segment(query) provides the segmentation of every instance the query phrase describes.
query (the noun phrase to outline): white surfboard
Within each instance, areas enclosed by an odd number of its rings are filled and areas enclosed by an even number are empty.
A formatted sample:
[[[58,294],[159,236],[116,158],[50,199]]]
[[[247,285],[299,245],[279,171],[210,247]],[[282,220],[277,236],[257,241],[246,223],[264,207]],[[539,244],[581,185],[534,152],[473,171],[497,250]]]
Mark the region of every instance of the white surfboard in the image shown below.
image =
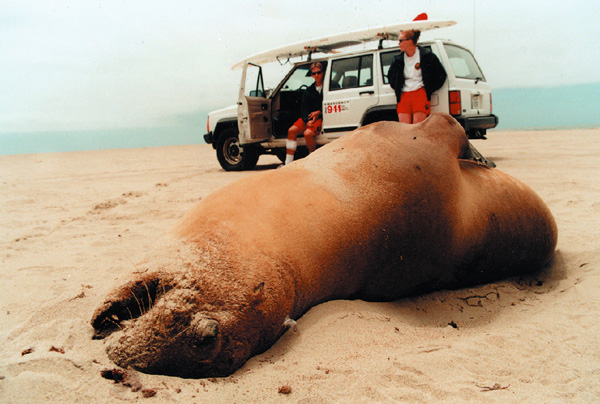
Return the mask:
[[[246,62],[257,64],[261,64],[275,61],[282,58],[287,58],[296,57],[313,53],[327,53],[332,52],[340,48],[383,39],[392,40],[397,40],[399,32],[409,30],[414,30],[423,31],[455,25],[457,22],[450,20],[418,20],[392,25],[382,26],[343,33],[302,41],[253,55],[239,62],[232,66],[232,70],[243,67]]]

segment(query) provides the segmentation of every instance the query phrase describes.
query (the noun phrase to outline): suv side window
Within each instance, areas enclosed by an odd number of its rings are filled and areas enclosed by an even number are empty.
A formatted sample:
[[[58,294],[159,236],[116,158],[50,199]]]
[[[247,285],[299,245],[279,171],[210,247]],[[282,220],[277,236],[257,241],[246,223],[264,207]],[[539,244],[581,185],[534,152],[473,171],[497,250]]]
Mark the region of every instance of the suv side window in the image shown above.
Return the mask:
[[[244,92],[246,96],[255,97],[263,97],[265,96],[263,83],[262,70],[260,66],[249,64],[246,72],[246,76],[245,87]]]
[[[334,90],[353,88],[369,86],[373,85],[373,54],[356,57],[336,60],[332,62],[331,76],[330,81],[330,91],[336,91]]]

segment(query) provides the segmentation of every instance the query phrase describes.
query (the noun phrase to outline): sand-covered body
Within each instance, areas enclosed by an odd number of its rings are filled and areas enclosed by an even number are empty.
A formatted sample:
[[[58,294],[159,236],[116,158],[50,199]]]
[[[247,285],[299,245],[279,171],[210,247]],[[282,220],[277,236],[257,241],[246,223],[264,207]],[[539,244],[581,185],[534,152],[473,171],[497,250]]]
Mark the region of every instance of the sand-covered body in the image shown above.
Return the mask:
[[[270,347],[285,330],[286,318],[296,319],[319,302],[340,298],[360,298],[370,300],[388,300],[435,290],[461,287],[537,270],[551,259],[557,240],[556,224],[546,205],[529,187],[500,171],[468,159],[468,142],[460,125],[448,115],[435,114],[420,125],[408,125],[386,122],[369,125],[341,138],[303,159],[281,169],[257,174],[218,190],[194,207],[138,268],[129,282],[112,292],[91,320],[99,338],[112,333],[107,343],[108,356],[119,365],[144,371],[194,377],[226,375],[241,367],[249,357]]]

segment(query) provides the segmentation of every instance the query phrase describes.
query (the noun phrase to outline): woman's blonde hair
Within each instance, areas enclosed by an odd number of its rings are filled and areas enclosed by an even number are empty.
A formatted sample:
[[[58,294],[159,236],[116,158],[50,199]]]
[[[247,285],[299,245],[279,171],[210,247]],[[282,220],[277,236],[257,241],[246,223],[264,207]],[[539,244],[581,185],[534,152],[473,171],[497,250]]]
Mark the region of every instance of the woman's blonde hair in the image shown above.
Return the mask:
[[[410,37],[407,39],[411,39],[415,45],[416,45],[420,36],[421,31],[411,30],[406,30],[408,31],[403,31]]]

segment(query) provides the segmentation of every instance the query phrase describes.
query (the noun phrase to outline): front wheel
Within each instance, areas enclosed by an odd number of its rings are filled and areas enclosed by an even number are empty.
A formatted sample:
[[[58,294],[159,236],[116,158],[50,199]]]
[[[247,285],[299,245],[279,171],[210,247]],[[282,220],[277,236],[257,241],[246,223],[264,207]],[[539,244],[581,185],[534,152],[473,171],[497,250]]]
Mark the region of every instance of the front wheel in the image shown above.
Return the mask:
[[[227,171],[236,171],[249,170],[255,167],[260,155],[257,149],[252,145],[241,146],[238,137],[237,129],[231,128],[224,131],[219,137],[216,150],[218,160],[223,169]]]

